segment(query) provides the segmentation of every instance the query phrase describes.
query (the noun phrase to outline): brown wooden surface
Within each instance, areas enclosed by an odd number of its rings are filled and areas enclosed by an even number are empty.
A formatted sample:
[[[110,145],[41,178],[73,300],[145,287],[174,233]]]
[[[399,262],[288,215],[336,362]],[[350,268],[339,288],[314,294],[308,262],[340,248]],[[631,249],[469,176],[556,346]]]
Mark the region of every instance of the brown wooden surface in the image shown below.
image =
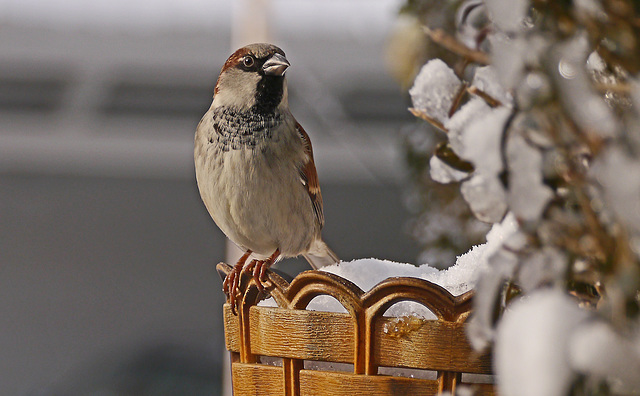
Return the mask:
[[[461,373],[457,372],[447,371],[439,371],[437,374],[438,394],[443,394],[441,393],[447,392],[455,395],[457,388],[461,381]]]
[[[352,396],[356,395],[377,396],[405,396],[434,395],[437,391],[437,382],[433,380],[375,375],[359,375],[348,373],[306,370],[301,370],[300,375],[300,396]]]
[[[354,327],[352,319],[348,314],[284,309],[267,307],[250,307],[251,335],[251,354],[299,359],[349,363],[353,363],[354,353],[353,341]],[[489,355],[480,355],[471,349],[464,332],[464,324],[430,320],[422,320],[419,329],[405,332],[400,336],[384,331],[393,325],[394,318],[381,317],[376,321],[374,339],[374,358],[376,365],[381,366],[453,371],[484,374],[491,374],[491,363]],[[240,351],[237,318],[225,304],[224,312],[227,349],[236,352]]]
[[[255,354],[310,360],[318,360],[334,362],[353,363],[354,351],[354,324],[349,314],[262,307],[252,307],[250,311],[251,331],[251,352]]]
[[[467,341],[463,323],[455,323],[433,320],[425,320],[419,328],[407,332],[401,336],[394,336],[384,331],[393,322],[392,318],[383,317],[378,320],[375,326],[374,345],[374,358],[377,364],[381,366],[415,368],[433,370],[443,370],[461,372],[485,374],[491,374],[491,363],[489,355],[481,356],[471,348]]]
[[[463,383],[460,385],[471,388],[474,396],[495,396],[497,395],[494,384],[475,384]]]
[[[287,396],[310,395],[432,395],[454,390],[460,385],[461,373],[491,374],[490,354],[480,355],[471,349],[465,334],[465,322],[471,308],[472,292],[455,297],[439,286],[420,279],[410,278],[389,278],[365,293],[348,280],[319,271],[308,271],[299,275],[289,284],[277,275],[269,272],[266,286],[280,308],[254,306],[260,296],[253,279],[244,276],[240,282],[242,294],[238,317],[233,314],[228,304],[223,307],[226,346],[239,361],[232,364],[234,395],[282,395]],[[390,306],[401,301],[413,301],[426,305],[438,319],[427,320],[413,316],[400,318],[389,318],[381,316]],[[438,371],[438,380],[378,375],[378,366],[431,370]],[[316,296],[325,294],[336,298],[349,313],[336,313],[305,310],[308,303]],[[304,360],[311,360],[353,364],[353,373],[304,370]],[[254,364],[260,355],[284,358],[282,367]],[[494,395],[494,389],[492,384],[473,384],[479,395]],[[231,267],[221,263],[217,270],[227,274]]]
[[[232,363],[232,379],[234,396],[246,396],[250,395],[263,396],[280,396],[284,395],[284,376],[282,367],[271,366],[256,364]]]
[[[225,345],[227,350],[235,352],[240,352],[239,328],[238,317],[233,314],[229,304],[225,303],[223,306],[223,317],[224,321],[225,341]]]

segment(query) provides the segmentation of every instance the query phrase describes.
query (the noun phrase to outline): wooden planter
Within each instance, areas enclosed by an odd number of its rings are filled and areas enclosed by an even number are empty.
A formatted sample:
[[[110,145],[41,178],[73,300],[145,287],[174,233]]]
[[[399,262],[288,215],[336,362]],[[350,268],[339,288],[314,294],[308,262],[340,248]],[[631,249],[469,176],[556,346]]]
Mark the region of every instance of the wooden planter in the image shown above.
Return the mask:
[[[262,296],[249,276],[243,276],[240,285],[242,294],[237,316],[233,314],[228,303],[223,306],[226,346],[231,355],[234,396],[253,395],[432,395],[455,391],[457,386],[469,383],[462,373],[491,374],[490,354],[479,355],[472,350],[466,339],[464,325],[471,308],[472,291],[456,297],[438,285],[417,278],[388,278],[365,293],[349,280],[321,271],[308,271],[298,275],[290,284],[273,272],[268,272],[268,289],[278,308],[255,306]],[[437,319],[427,320],[415,317],[393,318],[381,316],[391,305],[401,301],[413,301],[423,304],[436,315]],[[348,313],[336,313],[305,310],[310,301],[318,295],[331,295],[344,306]],[[468,384],[480,395],[494,395],[494,389],[491,383]],[[427,375],[407,375],[417,371],[412,369],[436,371],[431,380]],[[354,365],[350,372],[331,370],[331,366],[350,367],[344,363]],[[221,274],[227,274],[232,268],[222,262],[217,268]],[[406,376],[382,375],[394,370]]]

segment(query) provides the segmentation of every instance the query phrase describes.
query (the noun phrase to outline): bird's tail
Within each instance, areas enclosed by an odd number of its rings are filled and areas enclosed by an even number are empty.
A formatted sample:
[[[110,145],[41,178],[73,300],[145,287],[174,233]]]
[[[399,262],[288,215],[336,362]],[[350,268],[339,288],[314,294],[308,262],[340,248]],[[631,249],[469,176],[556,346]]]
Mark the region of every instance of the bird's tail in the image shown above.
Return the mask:
[[[303,255],[309,263],[313,269],[318,269],[322,267],[339,263],[341,261],[338,257],[323,241],[319,240],[311,250]]]

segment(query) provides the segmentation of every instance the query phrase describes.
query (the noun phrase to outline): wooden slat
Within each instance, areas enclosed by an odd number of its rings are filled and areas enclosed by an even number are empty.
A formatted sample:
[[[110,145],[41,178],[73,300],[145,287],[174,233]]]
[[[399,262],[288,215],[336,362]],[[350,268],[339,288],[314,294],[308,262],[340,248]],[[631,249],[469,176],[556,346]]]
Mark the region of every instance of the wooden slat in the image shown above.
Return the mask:
[[[223,306],[224,328],[225,334],[225,339],[226,349],[233,352],[240,352],[240,343],[239,326],[238,317],[233,314],[229,304],[225,303]]]
[[[398,367],[487,374],[491,374],[491,362],[488,355],[480,356],[475,352],[467,342],[463,323],[454,323],[431,320],[424,320],[419,328],[404,332],[400,335],[384,330],[393,326],[394,318],[378,318],[375,325],[374,358],[377,365],[381,366]]]
[[[284,395],[284,380],[283,369],[279,367],[256,364],[232,363],[232,372],[233,390],[234,396],[246,396],[250,395],[263,396],[280,396]]]
[[[298,359],[353,363],[353,323],[349,314],[280,309],[282,308],[251,307],[251,353],[259,355],[276,356]],[[374,358],[377,365],[384,366],[453,371],[486,374],[491,374],[491,363],[489,355],[480,355],[472,350],[466,339],[464,324],[427,320],[417,329],[398,336],[383,330],[395,319],[384,317],[377,319],[375,327]],[[229,305],[224,306],[226,345],[228,350],[239,351],[238,319],[231,312]]]
[[[308,360],[319,360],[332,362],[353,363],[354,357],[354,328],[353,321],[349,314],[261,307],[252,307],[250,311],[251,333],[251,353],[259,355],[276,356],[288,358]]]
[[[433,380],[419,379],[402,377],[358,375],[349,373],[307,370],[301,370],[300,375],[300,396],[316,396],[320,394],[324,396],[347,396],[360,395],[373,396],[378,395],[382,396],[433,395],[437,392],[437,382]]]
[[[461,385],[472,389],[472,394],[475,396],[495,396],[497,395],[494,384],[486,384],[466,383],[462,383]]]
[[[468,373],[483,374],[493,374],[491,352],[480,353],[474,350],[469,343],[466,335],[465,327],[459,326],[455,331],[452,337],[450,353],[451,362],[449,366],[456,371]]]

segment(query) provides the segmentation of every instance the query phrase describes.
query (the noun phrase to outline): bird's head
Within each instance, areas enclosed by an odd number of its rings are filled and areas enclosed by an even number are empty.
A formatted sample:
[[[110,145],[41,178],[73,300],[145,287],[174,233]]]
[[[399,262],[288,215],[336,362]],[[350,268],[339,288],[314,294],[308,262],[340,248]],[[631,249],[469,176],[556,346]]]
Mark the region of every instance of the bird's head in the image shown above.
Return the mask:
[[[218,78],[214,93],[213,107],[227,107],[242,111],[255,111],[261,113],[273,113],[278,107],[288,106],[286,82],[284,76],[285,72],[290,65],[283,52],[279,47],[269,44],[259,43],[261,44],[252,44],[239,49],[230,56],[225,63]]]

